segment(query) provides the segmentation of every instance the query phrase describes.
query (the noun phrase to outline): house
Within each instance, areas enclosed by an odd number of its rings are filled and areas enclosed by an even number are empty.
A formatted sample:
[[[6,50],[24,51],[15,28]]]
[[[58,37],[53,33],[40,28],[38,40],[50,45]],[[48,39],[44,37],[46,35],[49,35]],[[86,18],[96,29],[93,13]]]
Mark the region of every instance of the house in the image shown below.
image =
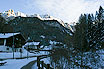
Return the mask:
[[[25,45],[26,48],[35,49],[37,49],[39,45],[40,42],[27,42]]]
[[[15,52],[20,51],[20,50],[25,43],[25,38],[19,33],[0,33],[0,51],[11,52],[13,51],[13,44],[14,46],[14,50]]]
[[[26,39],[26,45],[25,43],[24,48],[29,49],[38,49],[38,48],[40,44],[40,42],[35,42],[29,38],[28,39],[27,41]]]

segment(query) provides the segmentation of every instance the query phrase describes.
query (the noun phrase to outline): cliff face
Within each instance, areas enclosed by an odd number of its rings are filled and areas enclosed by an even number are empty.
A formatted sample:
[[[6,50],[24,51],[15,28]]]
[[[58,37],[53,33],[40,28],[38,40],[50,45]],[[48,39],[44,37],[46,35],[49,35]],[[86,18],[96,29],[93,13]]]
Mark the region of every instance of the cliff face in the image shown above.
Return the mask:
[[[16,17],[16,18],[8,22],[9,25],[13,27],[15,32],[21,32],[27,40],[28,37],[30,37],[32,40],[41,42],[47,44],[48,44],[50,40],[58,42],[66,43],[64,42],[66,35],[71,35],[68,33],[71,33],[69,29],[63,28],[65,27],[56,20],[40,20],[39,18],[35,17]]]

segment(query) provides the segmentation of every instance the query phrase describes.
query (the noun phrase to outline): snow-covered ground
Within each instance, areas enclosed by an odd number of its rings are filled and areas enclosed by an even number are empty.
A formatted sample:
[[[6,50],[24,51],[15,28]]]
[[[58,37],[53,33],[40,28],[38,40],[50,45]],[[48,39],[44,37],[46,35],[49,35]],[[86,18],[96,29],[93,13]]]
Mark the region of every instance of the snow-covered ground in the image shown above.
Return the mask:
[[[90,67],[92,69],[104,69],[104,49],[99,49],[101,50],[93,51],[94,52],[91,51],[83,53],[83,58],[82,56],[83,63],[82,61],[83,65]],[[75,62],[79,62],[77,63],[81,65],[81,58],[80,54],[76,56],[73,58],[72,56],[71,60],[74,60]]]
[[[37,65],[37,61],[32,67],[32,69],[38,69]]]
[[[0,59],[8,59],[3,61],[3,62],[7,62],[5,65],[1,66],[0,65],[0,69],[19,69],[30,62],[37,59],[35,58],[37,57],[32,58],[28,58],[27,60],[27,58],[23,59],[12,59],[13,58],[13,53],[11,52],[12,53],[0,52]],[[27,57],[27,52],[29,57],[31,56],[35,56],[46,55],[50,53],[46,51],[42,51],[31,53],[27,51],[27,50],[23,48],[22,58],[23,57]],[[14,54],[14,58],[21,58],[21,53],[19,52],[15,52]],[[10,59],[8,58],[12,58]],[[36,69],[35,67],[34,69]],[[1,62],[1,61],[0,60],[0,62]],[[36,66],[37,68],[37,65]]]
[[[0,69],[20,69],[25,65],[32,61],[36,60],[37,58],[35,56],[34,58],[22,59],[9,59],[4,61],[4,62],[8,62],[2,66],[0,66]]]
[[[4,59],[13,58],[13,53],[0,53],[0,59]],[[20,53],[21,52],[15,52],[14,54],[14,58],[21,58]],[[27,53],[25,51],[23,54],[22,52],[22,57],[27,57]],[[28,56],[34,56],[36,54],[30,53],[28,51]]]
[[[29,57],[32,56],[33,56],[46,55],[50,53],[43,51],[31,53],[24,49],[22,55],[22,57],[27,57],[27,53]],[[10,53],[0,52],[0,59],[4,59],[13,58],[13,53]],[[21,58],[21,53],[19,52],[15,52],[14,54],[14,58]]]
[[[94,52],[90,51],[88,52],[84,52],[83,55],[82,59],[83,61],[83,65],[84,65],[91,68],[92,69],[104,69],[104,49],[99,49],[101,50],[98,50]],[[80,68],[81,62],[81,58],[80,54],[78,55],[74,56],[76,57],[71,57],[70,60],[72,60],[71,63],[68,64],[68,60],[64,58],[62,58],[58,59],[58,62],[56,63],[52,62],[51,68],[52,67],[54,67],[54,68],[55,69],[55,67],[56,67],[59,66],[63,68],[61,69],[65,69],[68,68],[68,69],[72,67],[76,69],[80,69],[81,67]],[[45,64],[51,64],[51,60],[52,60],[49,56],[48,58],[44,58],[39,61],[44,61]],[[38,69],[37,64],[36,62],[32,67],[32,69]],[[80,66],[76,66],[75,62],[76,63],[80,64],[78,65]]]

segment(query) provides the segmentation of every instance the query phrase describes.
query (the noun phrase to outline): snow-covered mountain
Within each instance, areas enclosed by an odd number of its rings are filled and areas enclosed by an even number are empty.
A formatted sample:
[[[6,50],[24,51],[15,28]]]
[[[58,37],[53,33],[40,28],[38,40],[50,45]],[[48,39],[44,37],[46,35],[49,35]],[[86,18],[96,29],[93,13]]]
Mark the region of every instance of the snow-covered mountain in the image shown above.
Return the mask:
[[[14,10],[10,9],[7,11],[1,12],[2,17],[4,17],[6,21],[12,20],[16,17],[21,16],[22,17],[26,17],[26,14],[23,13],[18,11],[19,12],[14,12]]]
[[[52,21],[56,20],[57,21],[62,25],[73,32],[74,32],[74,29],[69,25],[71,24],[66,23],[68,24],[64,23],[61,19],[48,15],[50,14],[40,15],[38,14],[28,15],[24,13],[17,11],[19,12],[14,12],[14,10],[10,9],[7,11],[5,11],[0,14],[1,16],[5,18],[6,21],[8,21],[12,20],[17,17],[35,17],[43,21],[50,20],[48,21],[54,20]],[[58,26],[58,24],[56,23],[52,24],[54,23],[50,23],[48,24],[52,25],[56,26],[54,25]]]
[[[18,11],[18,12],[15,13],[15,17],[21,16],[22,17],[26,17],[27,15],[23,13]]]

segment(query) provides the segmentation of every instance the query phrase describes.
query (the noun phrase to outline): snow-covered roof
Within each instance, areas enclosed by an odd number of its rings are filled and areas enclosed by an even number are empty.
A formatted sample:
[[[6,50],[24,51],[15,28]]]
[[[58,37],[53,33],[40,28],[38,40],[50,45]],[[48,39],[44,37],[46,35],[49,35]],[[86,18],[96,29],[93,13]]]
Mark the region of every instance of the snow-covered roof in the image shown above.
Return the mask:
[[[3,34],[5,33],[0,33],[0,38],[8,38],[14,35],[21,34],[19,33],[7,33]]]
[[[39,45],[40,42],[27,42],[25,45],[25,46],[32,45]]]

